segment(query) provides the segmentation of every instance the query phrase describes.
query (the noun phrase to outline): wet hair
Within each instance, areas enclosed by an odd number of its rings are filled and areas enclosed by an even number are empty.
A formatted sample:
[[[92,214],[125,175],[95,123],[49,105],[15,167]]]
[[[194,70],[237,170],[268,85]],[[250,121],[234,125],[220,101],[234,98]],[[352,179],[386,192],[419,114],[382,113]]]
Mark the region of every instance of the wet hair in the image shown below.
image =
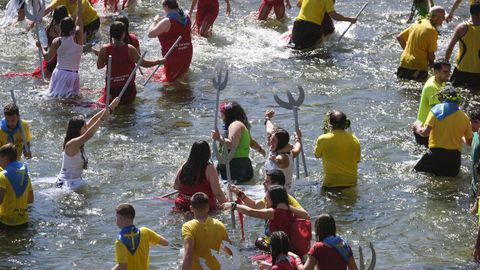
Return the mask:
[[[203,182],[206,177],[206,168],[209,162],[211,155],[209,144],[203,140],[193,143],[189,156],[187,160],[183,166],[179,174],[179,179],[182,184],[187,185],[192,185]]]
[[[476,16],[480,15],[480,3],[476,3],[470,6],[470,12],[471,16]]]
[[[163,0],[162,2],[162,6],[166,6],[170,9],[178,9],[179,7],[178,2],[175,0]]]
[[[319,242],[323,240],[325,238],[331,236],[336,236],[336,226],[334,218],[329,214],[321,214],[315,223],[315,232],[317,237],[317,241]]]
[[[268,197],[269,195],[271,202],[272,200],[272,208],[275,209],[277,208],[278,204],[282,203],[286,203],[288,207],[288,195],[286,190],[284,186],[278,185],[271,185],[268,189]]]
[[[120,38],[121,40],[123,34],[126,32],[124,23],[120,21],[114,21],[110,26],[110,43],[114,44],[113,43],[115,39],[116,40],[120,41]]]
[[[130,40],[129,29],[129,21],[127,17],[122,15],[116,16],[114,21],[122,22],[124,24],[125,30],[125,36],[124,41],[125,43],[133,45],[131,39]]]
[[[334,129],[346,129],[350,126],[350,122],[347,118],[346,114],[340,111],[336,110],[329,112],[329,122],[333,130]]]
[[[281,170],[275,169],[271,170],[267,170],[266,175],[270,177],[272,186],[273,185],[277,185],[284,186],[286,181],[284,173]]]
[[[115,210],[117,214],[125,218],[132,220],[135,218],[135,211],[134,206],[128,203],[122,203],[117,206]]]
[[[276,231],[271,234],[270,239],[271,249],[272,261],[272,265],[275,265],[279,255],[282,254],[287,255],[289,250],[290,245],[288,235],[283,231]]]
[[[201,209],[205,207],[209,207],[209,200],[208,196],[204,193],[202,192],[198,192],[194,194],[193,194],[191,198],[191,206],[196,209]]]
[[[82,128],[86,123],[86,121],[80,116],[75,116],[70,119],[67,126],[66,136],[65,136],[63,145],[63,149],[65,149],[66,144],[72,139],[79,137],[81,135],[80,132]],[[85,155],[84,148],[83,144],[80,148],[80,150],[81,156],[84,162],[84,163],[83,169],[87,169],[88,164],[88,160]]]
[[[274,127],[273,134],[271,134],[277,138],[277,148],[274,150],[275,152],[283,148],[287,145],[288,145],[290,137],[289,133],[285,129],[278,127],[276,127],[275,129]]]
[[[15,145],[12,144],[12,143],[8,143],[0,147],[0,156],[2,157],[6,157],[9,161],[9,163],[17,160],[17,153]]]
[[[472,120],[480,120],[480,109],[476,108],[475,108],[471,110],[470,110],[468,114],[468,115],[471,121]]]
[[[75,28],[75,24],[74,20],[70,17],[66,17],[62,19],[60,25],[61,32],[61,36],[70,36]]]
[[[436,71],[440,71],[445,66],[449,68],[450,70],[451,64],[449,62],[444,59],[440,59],[440,60],[435,61],[433,65],[433,69]]]
[[[243,123],[246,127],[248,130],[251,127],[245,112],[238,102],[234,101],[226,103],[222,103],[220,108],[222,113],[224,113],[225,117],[225,118],[224,122],[226,130],[234,121],[239,121]]]
[[[13,103],[8,103],[4,108],[4,115],[7,116],[11,116],[15,115],[19,116],[19,109],[17,105]]]

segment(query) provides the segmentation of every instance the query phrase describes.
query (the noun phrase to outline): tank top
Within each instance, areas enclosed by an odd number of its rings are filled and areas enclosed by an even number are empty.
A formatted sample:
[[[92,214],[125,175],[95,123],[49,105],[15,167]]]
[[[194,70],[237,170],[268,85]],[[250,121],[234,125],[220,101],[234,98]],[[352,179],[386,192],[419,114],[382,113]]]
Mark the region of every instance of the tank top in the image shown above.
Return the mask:
[[[273,154],[283,154],[287,155],[289,161],[289,165],[285,168],[279,168],[276,162],[273,161],[268,158],[265,164],[265,168],[266,172],[270,171],[271,170],[279,170],[283,172],[285,177],[285,188],[290,189],[292,181],[294,168],[294,164],[293,155],[291,151],[286,153],[275,153],[270,150],[268,157],[269,156]]]
[[[56,68],[63,70],[72,71],[78,71],[83,50],[83,46],[75,43],[74,39],[74,35],[71,35],[67,37],[61,37],[61,43],[57,51],[57,64]]]
[[[131,72],[135,66],[135,62],[130,59],[128,51],[128,44],[125,44],[119,47],[116,47],[110,44],[106,47],[107,60],[108,59],[108,55],[112,55],[111,82],[111,87],[123,87],[128,79]],[[134,76],[129,85],[135,85],[135,76]],[[107,74],[108,70],[107,68],[106,73]],[[107,81],[107,75],[105,77]]]
[[[291,211],[283,209],[277,208],[278,209],[274,209],[274,218],[268,221],[268,226],[269,232],[270,234],[276,231],[282,231],[286,233],[288,235],[290,235],[291,226],[292,224],[295,220],[295,216]]]
[[[179,195],[175,201],[176,204],[182,208],[186,208],[187,211],[190,204],[190,197],[197,192],[203,192],[208,196],[209,200],[210,209],[214,209],[216,206],[216,198],[211,188],[209,181],[204,177],[203,181],[194,183],[193,185],[187,185],[180,183],[179,190]]]
[[[249,157],[250,143],[250,133],[248,129],[246,128],[245,128],[242,133],[235,153],[233,157],[234,158],[240,158]]]
[[[76,179],[81,178],[83,172],[85,160],[82,157],[81,151],[78,152],[78,153],[73,156],[70,156],[64,152],[63,153],[62,167],[60,173],[59,172],[58,178],[63,180]]]
[[[459,39],[459,50],[457,58],[457,69],[464,72],[475,73],[480,73],[480,25],[475,26],[470,22],[466,22],[467,30],[464,36]]]

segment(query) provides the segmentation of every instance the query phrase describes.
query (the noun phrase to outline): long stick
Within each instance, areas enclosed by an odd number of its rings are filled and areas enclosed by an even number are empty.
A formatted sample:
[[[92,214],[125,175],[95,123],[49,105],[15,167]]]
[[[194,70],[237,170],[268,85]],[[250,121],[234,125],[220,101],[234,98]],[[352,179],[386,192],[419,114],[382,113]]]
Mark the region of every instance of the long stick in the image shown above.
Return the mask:
[[[106,99],[105,104],[110,104],[110,98],[111,80],[111,73],[112,59],[112,55],[109,55],[108,58],[107,75],[106,95]]]
[[[351,22],[345,31],[344,29],[344,31],[338,39],[337,42],[339,42],[350,28],[352,25],[352,24]],[[369,3],[369,2],[368,0],[357,14],[356,13],[356,18],[360,17],[359,16],[363,11]]]
[[[231,177],[230,164],[230,160],[228,160],[225,165],[226,167],[227,180],[230,185],[232,182]],[[236,229],[236,225],[234,211],[230,211],[231,217],[233,231],[234,230]],[[231,191],[229,191],[229,200],[233,202],[233,196]],[[225,144],[224,150],[226,151],[226,146]]]
[[[304,170],[305,177],[309,176],[308,175],[307,167],[306,165],[305,154],[303,150],[303,144],[300,137],[300,139],[302,159]],[[299,130],[298,116],[298,109],[300,109],[296,106],[294,106],[293,109],[295,124],[295,129],[298,130]],[[298,156],[296,161],[297,175],[297,179],[299,179],[299,160]]]
[[[174,195],[178,193],[180,191],[175,190],[177,191],[173,191],[169,193],[163,195],[159,198],[166,198]]]
[[[183,36],[179,36],[177,39],[167,52],[163,57],[165,59],[172,53],[174,48],[177,47],[177,46],[180,41],[182,37]],[[162,64],[159,64],[151,74],[147,78],[143,85],[144,86],[146,85],[157,71]]]
[[[144,58],[147,52],[146,50],[141,56],[136,65],[130,74],[127,80],[127,81],[123,87],[119,95],[118,96],[121,100],[121,98],[128,87],[128,86],[136,72],[138,68],[141,64],[143,62],[143,58]]]
[[[40,48],[38,48],[39,63],[41,72],[41,77],[43,82],[45,80],[45,76],[44,69],[42,61],[42,49]],[[38,22],[36,26],[35,27],[38,41],[39,39],[40,41],[40,37],[38,24]],[[35,15],[37,12],[38,11],[35,11]],[[36,14],[35,16],[37,16]]]
[[[26,135],[24,131],[22,121],[20,117],[19,116],[18,121],[20,124],[20,129],[23,145],[24,154],[25,153],[29,153],[30,151],[28,144],[27,145]],[[16,99],[15,96],[13,88],[12,90],[10,90],[13,103],[16,105],[17,105]]]

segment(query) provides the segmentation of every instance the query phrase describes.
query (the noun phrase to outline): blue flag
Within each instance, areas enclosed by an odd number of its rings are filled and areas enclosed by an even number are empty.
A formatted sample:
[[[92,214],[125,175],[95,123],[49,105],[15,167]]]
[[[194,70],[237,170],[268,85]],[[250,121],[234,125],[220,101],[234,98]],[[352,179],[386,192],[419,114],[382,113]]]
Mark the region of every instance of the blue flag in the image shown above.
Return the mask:
[[[19,132],[21,127],[21,120],[17,121],[17,124],[15,128],[11,129],[7,126],[6,120],[5,118],[1,120],[1,130],[3,130],[8,136],[8,142],[14,143],[14,137],[15,133]]]
[[[338,236],[330,236],[323,239],[323,242],[329,245],[337,250],[340,254],[345,262],[348,262],[350,253],[351,253],[351,248],[348,246],[347,241]]]
[[[26,164],[18,161],[15,161],[8,164],[3,172],[9,181],[11,185],[15,192],[17,198],[23,195],[28,186],[29,181],[28,174],[28,170]]]
[[[451,114],[459,110],[458,105],[456,102],[444,102],[446,103],[441,103],[436,105],[432,107],[431,111],[437,119],[441,121],[442,120]]]
[[[133,256],[138,248],[140,241],[140,230],[133,225],[125,227],[120,231],[120,232],[117,237],[117,239],[123,243]]]

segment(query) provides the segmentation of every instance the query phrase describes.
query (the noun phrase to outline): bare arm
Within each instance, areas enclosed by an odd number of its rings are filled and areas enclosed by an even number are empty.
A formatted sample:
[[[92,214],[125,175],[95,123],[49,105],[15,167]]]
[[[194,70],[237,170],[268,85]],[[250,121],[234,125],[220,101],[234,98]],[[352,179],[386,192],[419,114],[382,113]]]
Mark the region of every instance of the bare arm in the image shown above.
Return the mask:
[[[180,186],[180,181],[179,177],[183,167],[185,163],[183,163],[177,171],[176,178],[175,176],[174,186],[173,186],[175,190],[179,190]]]
[[[461,0],[454,0],[451,8],[446,18],[446,21],[449,22],[453,19],[454,12],[456,11],[460,4]]]
[[[220,204],[227,202],[227,200],[220,186],[219,180],[217,172],[215,168],[212,164],[208,164],[206,168],[206,176],[210,184],[211,189],[217,200]]]
[[[428,4],[430,9],[434,6],[433,0],[428,0]]]
[[[315,267],[317,262],[316,261],[315,257],[310,255],[308,255],[306,262],[303,267],[303,269],[304,270],[313,270]],[[302,270],[302,269],[298,269],[301,270]]]
[[[302,134],[300,130],[298,129],[295,133],[295,143],[294,148],[290,151],[292,151],[293,158],[295,158],[300,154],[301,150],[301,142]]]
[[[127,263],[118,263],[120,264],[116,264],[112,269],[113,270],[127,270]]]
[[[353,256],[354,255],[350,256],[348,261],[347,266],[348,270],[357,270],[357,266]]]
[[[169,245],[169,241],[163,237],[161,235],[158,243],[158,245],[164,246],[168,246]]]
[[[256,209],[260,209],[265,208],[265,205],[259,200],[260,201],[256,201],[254,200],[242,191],[236,186],[235,185],[231,185],[230,187],[230,191],[236,194],[244,203],[246,205],[249,207]]]
[[[193,239],[189,238],[189,239],[184,240],[184,257],[182,266],[182,270],[191,270],[192,268],[193,261],[194,243]]]
[[[250,147],[255,150],[258,151],[261,155],[265,157],[266,156],[266,152],[265,151],[262,147],[256,140],[251,137],[250,142]]]
[[[266,220],[273,219],[274,215],[274,210],[270,208],[268,209],[254,209],[244,205],[237,205],[236,208],[239,213],[256,218],[264,219]],[[225,210],[229,210],[231,207],[231,203],[227,203],[223,204]]]
[[[192,0],[191,7],[188,14],[190,18],[192,15],[192,13],[195,8],[197,4],[198,0]]]
[[[463,24],[458,25],[455,30],[453,35],[448,46],[446,50],[445,56],[445,60],[450,61],[451,55],[456,44],[460,39],[462,37],[466,34],[467,29],[468,29],[466,25],[462,23]]]
[[[226,4],[226,12],[227,16],[229,16],[231,12],[230,0],[229,2],[229,0],[225,0]]]
[[[129,56],[132,61],[137,63],[139,60],[141,56],[136,48],[131,45],[128,45],[129,51]],[[154,61],[150,61],[145,59],[142,60],[141,66],[145,67],[149,67],[156,66],[165,62],[165,60],[163,57],[162,59]]]
[[[429,66],[432,67],[435,59],[435,53],[433,52],[428,52],[428,58]]]
[[[290,211],[295,214],[298,218],[310,220],[310,217],[307,211],[302,208],[297,208],[290,206]]]
[[[103,46],[102,46],[98,54],[97,63],[97,69],[101,69],[105,67],[107,64],[106,46],[107,45]]]
[[[49,50],[46,50],[42,47],[40,42],[38,41],[36,42],[36,46],[40,49],[45,60],[46,61],[48,62],[49,61],[56,55],[58,47],[60,46],[60,37],[53,39],[52,43],[48,49]]]
[[[165,18],[161,19],[160,16],[157,15],[154,20],[148,31],[148,37],[150,38],[154,38],[165,32],[169,31],[169,30],[171,26],[170,20],[167,18]]]
[[[333,19],[337,21],[347,21],[353,23],[351,24],[355,24],[357,20],[356,18],[352,17],[350,17],[344,16],[340,14],[335,11],[330,11],[332,12],[328,12],[328,15]]]
[[[76,43],[80,45],[83,45],[84,41],[83,43],[84,36],[83,29],[84,25],[82,15],[82,0],[77,0],[77,7],[76,26]]]

